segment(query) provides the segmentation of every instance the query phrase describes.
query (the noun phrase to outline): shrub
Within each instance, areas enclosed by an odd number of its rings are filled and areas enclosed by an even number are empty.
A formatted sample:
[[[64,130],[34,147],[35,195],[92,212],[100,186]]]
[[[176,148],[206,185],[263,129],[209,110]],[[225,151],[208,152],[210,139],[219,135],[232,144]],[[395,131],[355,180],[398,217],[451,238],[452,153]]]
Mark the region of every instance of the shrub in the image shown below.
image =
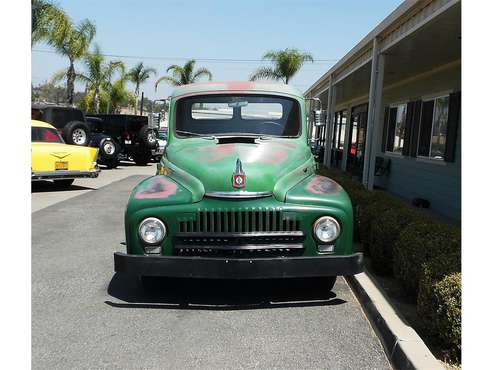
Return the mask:
[[[449,349],[452,360],[460,360],[461,354],[461,273],[455,273],[445,277],[434,286],[434,295],[437,307],[435,319],[437,329],[436,333],[441,343]]]
[[[436,257],[456,253],[460,253],[460,230],[456,227],[443,224],[426,219],[422,219],[411,223],[403,229],[395,245],[394,254],[394,261],[393,268],[395,277],[400,281],[405,289],[411,294],[416,296],[418,291],[418,283],[424,263]]]
[[[437,314],[439,302],[436,301],[436,284],[447,276],[461,271],[461,254],[459,250],[446,254],[442,254],[428,261],[424,262],[419,281],[419,290],[417,300],[417,311],[422,321],[423,329],[427,334],[435,336],[439,331],[438,329]]]
[[[440,256],[425,264],[424,270],[420,282],[417,311],[422,321],[422,330],[429,336],[433,337],[439,343],[441,347],[447,350],[451,361],[460,361],[461,347],[461,273],[456,269],[460,269],[460,253],[454,253],[447,256]]]
[[[403,228],[410,223],[418,219],[417,213],[409,207],[404,207],[398,206],[386,210],[382,213],[377,215],[370,221],[369,250],[372,261],[373,268],[377,274],[384,275],[391,275],[393,272],[393,262],[395,245]]]
[[[381,191],[375,191],[371,192],[366,192],[370,195],[364,200],[365,202],[360,204],[356,217],[357,217],[358,223],[359,239],[365,247],[369,247],[371,243],[371,228],[372,222],[382,215],[385,211],[392,209],[397,209],[402,210],[406,207],[408,207],[405,203]]]

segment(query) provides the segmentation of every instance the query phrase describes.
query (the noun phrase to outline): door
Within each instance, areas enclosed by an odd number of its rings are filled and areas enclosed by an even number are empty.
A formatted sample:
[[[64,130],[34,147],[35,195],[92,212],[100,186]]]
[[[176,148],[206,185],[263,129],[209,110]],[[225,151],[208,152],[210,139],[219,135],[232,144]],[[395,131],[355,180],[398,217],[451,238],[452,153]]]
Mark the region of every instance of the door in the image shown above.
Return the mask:
[[[349,127],[350,131],[347,161],[347,171],[361,179],[363,170],[367,122],[367,104],[352,108],[350,123]]]
[[[341,110],[343,111],[336,112],[334,118],[333,127],[331,159],[331,167],[341,168],[343,155],[344,146],[344,142],[346,134],[347,114],[347,110]]]

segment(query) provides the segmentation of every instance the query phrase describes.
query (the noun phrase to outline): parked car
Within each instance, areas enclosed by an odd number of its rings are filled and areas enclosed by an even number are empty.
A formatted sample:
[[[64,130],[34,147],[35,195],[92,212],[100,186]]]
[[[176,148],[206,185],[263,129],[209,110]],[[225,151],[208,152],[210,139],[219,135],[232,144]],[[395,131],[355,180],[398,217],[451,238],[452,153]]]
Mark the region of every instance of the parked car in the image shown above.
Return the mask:
[[[158,144],[156,148],[152,150],[152,154],[153,158],[155,161],[159,161],[164,153],[167,142],[167,128],[163,128],[158,130],[157,140]]]
[[[137,165],[147,165],[150,161],[153,155],[152,151],[158,146],[157,137],[157,130],[148,127],[148,118],[143,116],[116,114],[91,114],[86,117],[89,122],[91,122],[92,132],[91,139],[89,145],[100,148],[100,163],[110,167],[116,167],[121,159],[133,160]]]
[[[37,120],[48,122],[56,128],[64,139],[66,143],[75,145],[86,146],[89,142],[91,129],[85,118],[84,112],[81,110],[71,106],[60,105],[45,103],[33,103],[31,110],[31,118]]]
[[[315,173],[316,164],[308,143],[305,100],[301,92],[287,85],[247,82],[190,84],[178,87],[171,96],[167,146],[156,175],[144,180],[132,190],[125,214],[126,253],[114,253],[115,271],[140,276],[143,283],[154,276],[243,279],[284,278],[304,277],[313,279],[314,284],[331,290],[338,275],[351,275],[362,271],[363,255],[352,251],[353,217],[351,201],[342,187],[331,179]]]
[[[65,186],[70,186],[76,178],[94,178],[98,177],[100,170],[97,164],[98,149],[73,145],[67,145],[55,127],[45,122],[34,120],[31,121],[31,177],[32,181],[47,180],[52,180],[57,184]]]

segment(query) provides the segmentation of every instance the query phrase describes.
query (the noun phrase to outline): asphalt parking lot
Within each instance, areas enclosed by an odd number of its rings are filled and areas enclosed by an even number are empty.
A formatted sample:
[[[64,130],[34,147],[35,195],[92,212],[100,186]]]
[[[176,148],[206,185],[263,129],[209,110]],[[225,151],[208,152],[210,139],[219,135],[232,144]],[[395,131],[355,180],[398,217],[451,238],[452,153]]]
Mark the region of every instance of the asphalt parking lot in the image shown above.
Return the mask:
[[[93,183],[77,181],[73,189],[63,191],[42,183],[33,188],[32,241],[32,364],[35,369],[97,369],[102,368],[135,369],[227,369],[248,368],[271,369],[390,369],[382,347],[345,280],[339,278],[333,292],[313,292],[309,285],[298,282],[295,287],[279,281],[248,282],[163,279],[150,291],[143,290],[136,279],[113,273],[113,252],[125,250],[120,244],[124,239],[123,214],[130,190],[143,178],[154,173],[155,165],[144,167],[125,166],[118,170],[105,171]]]

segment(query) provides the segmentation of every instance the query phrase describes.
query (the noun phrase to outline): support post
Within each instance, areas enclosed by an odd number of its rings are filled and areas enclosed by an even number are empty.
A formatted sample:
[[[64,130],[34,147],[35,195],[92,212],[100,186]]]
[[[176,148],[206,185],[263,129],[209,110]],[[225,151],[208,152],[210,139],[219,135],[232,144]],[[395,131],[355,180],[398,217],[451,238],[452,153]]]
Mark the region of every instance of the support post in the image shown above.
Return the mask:
[[[385,63],[385,54],[379,54],[378,58],[377,69],[376,94],[374,115],[373,136],[370,149],[370,161],[368,181],[368,189],[373,190],[375,175],[375,167],[376,155],[381,147],[382,135],[384,123],[384,118],[382,117],[383,107],[382,95]]]
[[[334,120],[336,95],[335,85],[333,83],[333,75],[331,75],[329,82],[328,97],[327,108],[327,112],[326,131],[324,159],[323,163],[329,168],[331,164],[332,142],[333,131],[334,123],[333,125]]]
[[[379,57],[379,43],[376,36],[373,40],[372,60],[371,69],[370,86],[369,93],[368,116],[365,145],[364,161],[363,170],[362,182],[365,187],[371,190],[372,186],[370,187],[369,181],[370,173],[370,168],[374,166],[375,156],[373,152],[373,141],[376,123],[379,117],[376,113],[381,103],[383,79],[383,71],[378,71]],[[381,79],[380,83],[377,82]]]

